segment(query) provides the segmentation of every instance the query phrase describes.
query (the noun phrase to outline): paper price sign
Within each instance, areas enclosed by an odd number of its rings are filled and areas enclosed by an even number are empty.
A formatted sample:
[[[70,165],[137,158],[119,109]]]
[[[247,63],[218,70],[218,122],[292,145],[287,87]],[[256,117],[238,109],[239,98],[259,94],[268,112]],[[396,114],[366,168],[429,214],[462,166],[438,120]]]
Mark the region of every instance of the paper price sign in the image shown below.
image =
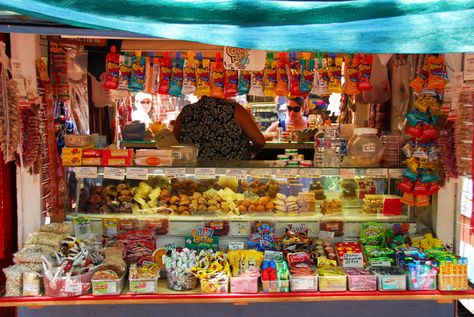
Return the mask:
[[[279,178],[296,178],[298,174],[298,170],[296,169],[288,169],[284,168],[286,169],[276,169],[276,177]]]
[[[143,180],[147,180],[148,178],[148,170],[147,168],[129,167],[126,170],[126,175],[127,179]]]
[[[82,283],[73,281],[74,280],[66,279],[65,286],[65,292],[69,293],[80,294],[82,291]]]
[[[391,265],[392,264],[388,261],[384,260],[372,260],[374,261],[370,261],[371,266],[374,267],[390,267]]]
[[[334,239],[335,234],[334,232],[321,230],[319,233],[319,238],[325,240],[330,240]]]
[[[74,169],[76,176],[76,178],[97,178],[98,174],[97,169],[97,167],[75,167]]]
[[[363,268],[364,266],[364,261],[362,253],[345,253],[343,257],[343,266],[346,267]]]
[[[109,167],[105,167],[104,170],[104,178],[109,179],[120,180],[125,180],[126,170],[122,168]]]
[[[301,178],[319,178],[321,175],[321,170],[316,168],[305,168],[299,170],[299,174]]]
[[[228,250],[243,250],[244,248],[244,242],[230,241],[232,242],[229,242],[228,246]]]
[[[181,178],[185,177],[186,172],[185,169],[186,168],[166,168],[165,171],[165,176],[168,178]]]
[[[272,173],[271,169],[254,169],[250,171],[250,174],[252,178],[270,178],[272,174]]]
[[[355,177],[356,176],[356,172],[355,169],[341,169],[340,172],[340,177],[344,179],[351,179]]]
[[[390,169],[389,172],[389,177],[392,178],[397,179],[401,179],[403,174],[404,169]]]
[[[214,168],[195,168],[195,174],[196,178],[201,179],[214,179],[216,175],[216,169]]]
[[[387,170],[382,168],[377,168],[379,169],[367,169],[366,172],[366,177],[377,178],[386,178],[387,176]]]
[[[226,177],[233,178],[242,179],[246,179],[248,174],[248,171],[244,169],[226,169]]]

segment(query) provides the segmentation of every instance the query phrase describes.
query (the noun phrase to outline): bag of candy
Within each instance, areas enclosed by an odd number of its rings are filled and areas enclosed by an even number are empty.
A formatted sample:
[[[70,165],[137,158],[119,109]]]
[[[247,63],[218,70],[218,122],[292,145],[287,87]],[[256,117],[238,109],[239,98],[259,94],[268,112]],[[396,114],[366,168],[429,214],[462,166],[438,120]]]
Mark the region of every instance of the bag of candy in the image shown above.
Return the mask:
[[[239,78],[237,70],[226,70],[225,73],[225,97],[233,97],[237,95],[238,89]]]
[[[360,55],[359,60],[359,65],[358,69],[359,73],[358,78],[358,87],[360,91],[363,91],[372,89],[372,86],[370,82],[371,76],[373,57],[373,55],[369,54],[365,54],[367,55]]]
[[[127,90],[129,89],[129,85],[131,73],[132,62],[132,58],[126,54],[124,55],[120,55],[119,63],[120,67],[119,74],[119,84],[118,89],[121,90]]]
[[[250,88],[249,95],[255,96],[262,97],[264,96],[263,91],[263,82],[264,72],[262,71],[253,71],[251,74],[251,84]]]
[[[291,52],[290,55],[290,72],[289,70],[290,78],[290,94],[292,97],[296,97],[301,95],[301,66],[300,61],[296,59],[296,52]]]
[[[196,68],[198,65],[198,61],[194,59],[194,52],[188,52],[187,57],[187,58],[184,63],[183,76],[183,83],[182,94],[186,95],[195,93],[196,91],[197,82],[196,73]]]
[[[268,97],[272,97],[275,96],[275,88],[277,81],[277,70],[279,62],[273,60],[273,53],[269,53],[267,57],[267,64],[264,70],[264,78],[263,82],[264,86],[264,96]]]
[[[251,76],[252,78],[251,72],[246,70],[243,70],[239,72],[238,91],[239,94],[249,94],[250,90],[251,82]]]
[[[170,85],[171,77],[171,71],[172,61],[169,52],[165,52],[163,57],[160,61],[160,73],[159,80],[158,93],[161,94],[168,94]]]
[[[182,96],[183,80],[184,76],[183,71],[184,61],[181,57],[181,53],[177,52],[175,56],[175,59],[173,59],[171,71],[171,79],[170,83],[169,94],[175,96]]]
[[[359,60],[357,55],[355,55],[352,59],[352,61],[350,57],[346,57],[345,60],[345,76],[344,93],[350,95],[356,95],[360,93],[360,91],[358,87],[358,72]]]
[[[145,61],[146,63],[145,57],[141,57],[141,52],[135,52],[135,54],[132,58],[132,67],[130,80],[129,85],[129,89],[132,91],[138,91],[143,90],[145,81]]]
[[[277,82],[275,88],[275,94],[279,96],[286,96],[288,93],[288,75],[287,68],[288,64],[287,59],[287,54],[283,52],[279,53],[279,58],[277,70]]]
[[[328,86],[328,92],[331,93],[342,93],[342,85],[341,81],[342,77],[342,66],[343,58],[341,57],[337,57],[335,58],[329,58],[328,61],[328,68],[330,79]]]
[[[306,53],[302,53],[303,57],[300,61],[302,72],[301,70],[300,89],[300,94],[305,95],[309,94],[312,88],[313,83],[314,79],[314,60],[309,58],[310,54],[305,52]]]
[[[224,82],[225,84],[225,70],[223,64],[222,57],[219,51],[216,55],[216,61],[211,64],[211,71],[210,92],[210,96],[218,98],[225,98],[225,90],[224,92],[225,87]]]
[[[120,60],[120,55],[116,51],[116,47],[112,45],[109,52],[106,56],[106,72],[104,85],[104,89],[117,89],[119,85]]]
[[[417,75],[417,77],[411,82],[410,82],[409,86],[414,89],[416,93],[421,93],[429,75],[429,66],[427,60],[425,60],[425,62],[422,68]]]
[[[198,65],[196,68],[197,86],[196,91],[196,95],[199,96],[209,96],[210,94],[210,60],[208,59],[203,59],[202,57],[202,53],[200,52],[198,53],[197,54]]]
[[[435,90],[439,92],[443,92],[446,81],[444,77],[445,73],[444,57],[441,55],[437,57],[433,55],[428,58],[428,68],[429,72],[427,86],[426,84],[426,89],[431,90]]]

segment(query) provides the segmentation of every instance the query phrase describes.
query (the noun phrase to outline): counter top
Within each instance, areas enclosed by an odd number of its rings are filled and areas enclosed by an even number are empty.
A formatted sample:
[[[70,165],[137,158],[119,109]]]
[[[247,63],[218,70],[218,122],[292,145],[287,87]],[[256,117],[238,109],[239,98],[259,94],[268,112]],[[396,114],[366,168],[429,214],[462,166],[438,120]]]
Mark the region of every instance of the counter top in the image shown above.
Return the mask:
[[[267,141],[263,149],[313,149],[313,142],[304,142],[300,143],[294,142],[279,142]],[[156,148],[155,141],[121,141],[119,146],[126,148],[138,148],[136,149],[145,148]]]

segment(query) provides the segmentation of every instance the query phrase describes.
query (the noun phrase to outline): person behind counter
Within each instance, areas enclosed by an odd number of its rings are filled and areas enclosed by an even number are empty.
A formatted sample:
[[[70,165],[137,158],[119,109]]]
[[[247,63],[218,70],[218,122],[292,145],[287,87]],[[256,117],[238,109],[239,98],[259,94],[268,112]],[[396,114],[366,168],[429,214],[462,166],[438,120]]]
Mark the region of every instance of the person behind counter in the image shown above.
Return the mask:
[[[288,115],[284,122],[287,130],[289,126],[293,126],[293,131],[303,131],[307,126],[307,121],[302,112],[303,111],[304,103],[305,101],[303,97],[297,97],[295,98],[290,98],[287,105]],[[275,132],[280,122],[278,121],[273,123],[269,128],[267,128],[266,132]]]
[[[198,146],[198,158],[201,160],[247,160],[251,159],[252,153],[256,153],[262,149],[265,144],[265,140],[263,135],[259,130],[255,122],[249,112],[242,106],[232,101],[204,96],[195,103],[187,105],[182,109],[175,122],[173,130],[174,135],[180,144],[186,145],[192,144]]]
[[[149,115],[152,105],[152,95],[147,93],[138,92],[135,96],[134,108],[132,112],[132,121],[137,121],[145,124],[147,128],[152,121]]]

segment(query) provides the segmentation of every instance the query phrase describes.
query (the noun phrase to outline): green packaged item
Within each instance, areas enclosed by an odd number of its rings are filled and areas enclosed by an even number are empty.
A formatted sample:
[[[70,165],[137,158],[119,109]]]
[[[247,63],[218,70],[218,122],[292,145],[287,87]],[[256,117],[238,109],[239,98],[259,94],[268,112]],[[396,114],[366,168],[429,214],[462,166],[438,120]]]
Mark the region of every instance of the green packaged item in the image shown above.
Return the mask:
[[[385,228],[380,224],[376,222],[368,222],[361,225],[359,233],[360,242],[364,245],[380,245],[384,243],[385,239]]]

